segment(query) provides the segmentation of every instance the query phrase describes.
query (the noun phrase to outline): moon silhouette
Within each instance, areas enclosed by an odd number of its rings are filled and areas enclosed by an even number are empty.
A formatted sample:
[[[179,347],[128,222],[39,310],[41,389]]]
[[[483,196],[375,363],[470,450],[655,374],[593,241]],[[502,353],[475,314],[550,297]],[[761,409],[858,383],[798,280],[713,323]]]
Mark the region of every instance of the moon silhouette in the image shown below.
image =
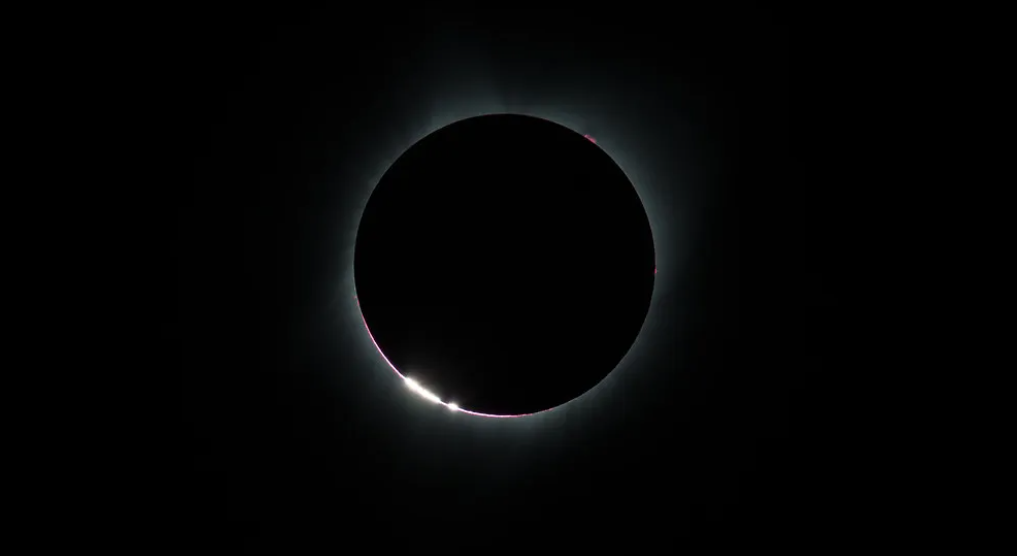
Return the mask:
[[[366,328],[381,354],[414,392],[451,410],[487,416],[520,416],[560,406],[590,390],[613,371],[637,338],[650,306],[655,276],[653,235],[637,191],[617,164],[589,137],[558,124],[531,116],[499,114],[464,119],[433,132],[409,148],[384,174],[367,203],[358,228],[354,258],[356,295]]]

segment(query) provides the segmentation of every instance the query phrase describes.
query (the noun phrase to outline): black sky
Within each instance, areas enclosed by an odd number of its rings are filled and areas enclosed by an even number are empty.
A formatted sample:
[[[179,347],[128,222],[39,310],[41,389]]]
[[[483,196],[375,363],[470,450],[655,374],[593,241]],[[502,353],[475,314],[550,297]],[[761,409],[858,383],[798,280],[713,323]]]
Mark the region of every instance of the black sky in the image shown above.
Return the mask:
[[[528,551],[617,549],[632,553],[660,553],[685,546],[688,538],[737,543],[802,535],[805,439],[794,436],[800,377],[832,365],[825,315],[837,300],[829,289],[823,193],[792,178],[789,25],[781,14],[757,8],[683,8],[651,13],[610,9],[452,16],[390,8],[372,16],[347,10],[185,16],[158,59],[165,65],[167,136],[174,145],[173,174],[181,177],[168,202],[177,210],[177,314],[172,323],[181,387],[181,484],[175,529],[186,541],[208,543],[222,553],[299,553],[315,549],[360,553],[402,546],[426,553],[486,553],[495,548]],[[652,224],[659,271],[639,353],[583,402],[529,421],[467,418],[413,397],[389,372],[365,336],[353,296],[350,246],[373,180],[418,137],[452,121],[498,107],[519,107],[594,136],[636,184]]]

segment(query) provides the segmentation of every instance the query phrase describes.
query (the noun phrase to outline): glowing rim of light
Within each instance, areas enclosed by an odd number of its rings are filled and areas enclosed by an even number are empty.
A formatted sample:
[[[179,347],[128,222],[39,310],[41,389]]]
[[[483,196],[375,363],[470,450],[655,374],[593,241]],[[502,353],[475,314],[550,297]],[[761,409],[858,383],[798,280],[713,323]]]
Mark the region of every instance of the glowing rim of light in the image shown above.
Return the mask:
[[[444,401],[438,396],[429,391],[415,379],[407,376],[398,370],[381,349],[368,325],[363,311],[360,307],[358,296],[354,295],[363,324],[375,348],[392,371],[400,378],[407,388],[422,398],[436,404],[444,406],[451,411],[481,417],[504,419],[520,418],[545,413],[564,406],[592,391],[592,388],[573,399],[553,407],[530,413],[508,414],[492,414],[474,411],[462,408],[457,403]],[[573,128],[547,117],[521,112],[489,112],[472,116],[456,119],[429,132],[413,141],[397,156],[396,160],[425,137],[445,127],[464,120],[487,115],[509,114],[532,117],[550,122],[575,132]],[[612,161],[622,170],[640,198],[640,202],[649,219],[647,208],[632,179],[616,160],[611,156]],[[596,139],[589,134],[581,135],[593,144],[597,144]],[[628,351],[614,368],[617,369],[628,355]],[[658,273],[655,263],[654,268],[654,274]],[[388,168],[386,168],[379,179],[387,172]],[[651,237],[653,237],[652,224],[651,220]],[[629,351],[635,346],[634,342]],[[371,192],[373,195],[374,187]]]
[[[664,226],[663,235],[669,234],[671,222],[659,220],[645,197],[652,186],[640,185],[643,180],[654,181],[651,177],[625,161],[625,152],[611,154],[591,135],[576,131],[586,125],[575,120],[574,115],[554,113],[558,111],[522,106],[507,106],[500,103],[495,106],[473,107],[452,116],[433,117],[425,129],[410,133],[415,137],[408,141],[408,145],[397,150],[395,155],[382,164],[364,201],[365,207],[381,179],[395,161],[422,139],[443,128],[461,121],[481,116],[507,114],[532,117],[550,122],[575,132],[604,150],[627,177],[634,188],[649,221],[655,254],[657,256],[658,226]],[[442,400],[419,385],[416,381],[408,382],[408,377],[398,370],[381,349],[371,331],[359,303],[354,282],[353,287],[354,297],[361,320],[375,349],[389,367],[409,389],[425,399],[446,407],[452,412],[497,419],[512,419],[543,414],[564,408],[570,404],[593,393],[607,378],[577,397],[556,406],[530,413],[510,414],[491,414],[464,409],[454,402]],[[611,372],[609,376],[624,366],[638,346],[648,323],[653,316],[655,304],[651,298],[651,304],[640,332],[630,348]],[[354,229],[351,249],[355,249],[356,235],[359,225],[359,218]],[[655,298],[662,293],[655,282],[653,297]],[[653,272],[657,274],[659,260],[655,260]]]
[[[440,397],[429,391],[416,380],[401,373],[385,354],[378,344],[366,321],[366,317],[360,307],[358,297],[354,295],[364,326],[375,348],[389,367],[403,382],[408,388],[420,397],[436,404],[444,406],[451,411],[482,417],[504,419],[520,418],[548,412],[568,404],[589,392],[592,388],[583,394],[566,402],[553,407],[530,413],[508,414],[490,414],[461,408],[457,403],[444,401]],[[571,127],[552,119],[527,113],[505,112],[491,112],[454,120],[427,133],[414,141],[396,157],[396,161],[408,150],[432,133],[458,122],[486,115],[509,114],[533,117],[555,124],[575,132]],[[632,180],[618,162],[611,157],[612,162],[623,172],[635,190],[638,197],[639,192]],[[581,135],[593,144],[597,144],[596,139],[589,134]],[[640,205],[647,210],[640,196]],[[627,351],[622,360],[629,355]],[[620,360],[615,369],[622,364]],[[382,172],[382,178],[387,170]],[[653,272],[656,274],[656,264]],[[651,237],[653,236],[651,224]]]

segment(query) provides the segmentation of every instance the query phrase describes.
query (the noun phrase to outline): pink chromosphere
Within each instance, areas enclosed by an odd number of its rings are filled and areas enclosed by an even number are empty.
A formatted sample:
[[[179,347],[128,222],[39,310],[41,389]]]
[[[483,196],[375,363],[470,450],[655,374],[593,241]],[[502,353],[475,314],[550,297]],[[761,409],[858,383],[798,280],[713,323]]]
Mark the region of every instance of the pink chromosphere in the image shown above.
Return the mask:
[[[588,134],[584,135],[584,137],[593,143],[596,144],[596,142],[595,138]]]

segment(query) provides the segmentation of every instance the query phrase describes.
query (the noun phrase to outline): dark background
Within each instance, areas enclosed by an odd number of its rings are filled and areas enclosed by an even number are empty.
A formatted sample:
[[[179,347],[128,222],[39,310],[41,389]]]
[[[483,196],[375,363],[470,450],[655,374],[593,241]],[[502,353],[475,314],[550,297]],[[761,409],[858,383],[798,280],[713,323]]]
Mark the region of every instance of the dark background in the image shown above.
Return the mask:
[[[823,493],[801,400],[813,376],[830,373],[836,363],[832,314],[841,297],[830,281],[837,199],[816,180],[795,178],[790,133],[790,41],[786,17],[777,11],[729,6],[669,8],[658,13],[610,8],[458,15],[386,9],[170,14],[158,22],[160,48],[149,62],[160,70],[158,121],[169,148],[166,173],[175,180],[164,201],[176,211],[176,315],[167,326],[181,385],[180,462],[169,521],[173,537],[228,553],[295,553],[317,549],[367,551],[401,547],[436,553],[602,549],[659,552],[684,546],[689,537],[722,544],[807,537],[806,517],[823,518],[812,494]],[[365,340],[352,296],[348,249],[360,210],[384,161],[409,146],[405,127],[471,95],[442,94],[478,82],[482,90],[568,112],[570,103],[595,112],[602,128],[588,131],[631,146],[627,157],[657,184],[646,204],[654,224],[659,274],[646,342],[627,370],[586,401],[537,421],[468,420],[409,396]]]

